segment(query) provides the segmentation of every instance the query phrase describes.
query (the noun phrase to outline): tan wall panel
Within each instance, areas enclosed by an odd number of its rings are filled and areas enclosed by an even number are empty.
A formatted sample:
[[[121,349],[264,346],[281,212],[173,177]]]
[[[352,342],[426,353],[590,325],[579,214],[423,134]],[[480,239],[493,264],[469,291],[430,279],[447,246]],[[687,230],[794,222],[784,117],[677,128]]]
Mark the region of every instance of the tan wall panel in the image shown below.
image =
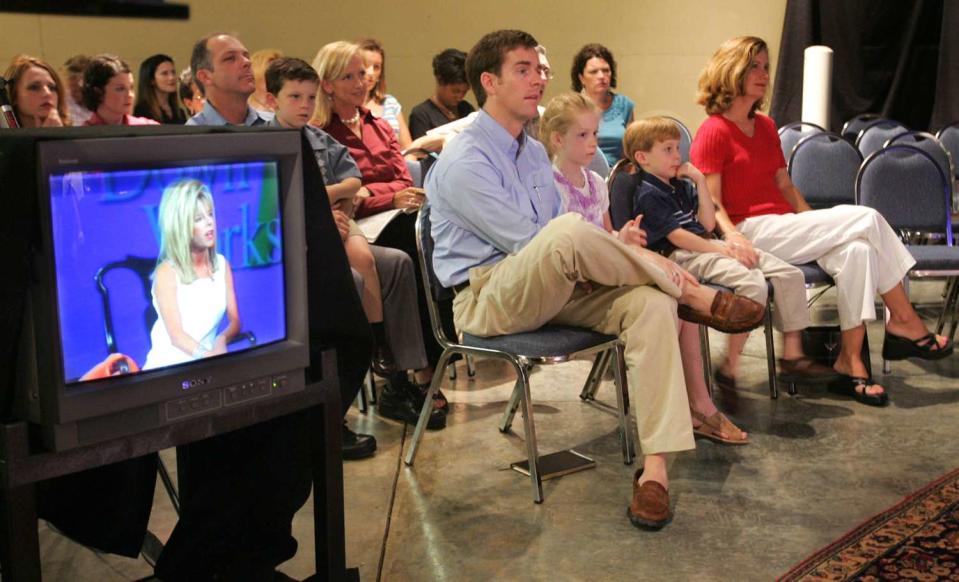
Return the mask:
[[[695,129],[705,116],[694,102],[696,81],[702,66],[720,42],[731,36],[750,33],[764,37],[770,44],[775,64],[785,9],[785,0],[728,0],[722,3],[676,0],[670,3],[645,1],[493,0],[474,2],[431,0],[370,0],[360,3],[319,0],[288,0],[277,4],[255,0],[192,0],[190,21],[19,15],[0,14],[0,58],[5,63],[17,52],[35,53],[58,65],[74,53],[116,52],[136,67],[143,58],[160,51],[172,55],[180,68],[186,66],[193,40],[209,30],[236,31],[251,51],[271,47],[310,60],[325,42],[369,35],[380,39],[387,49],[390,92],[397,96],[407,111],[432,91],[431,57],[444,48],[455,47],[467,50],[484,33],[497,28],[510,27],[528,30],[547,47],[556,76],[548,91],[547,98],[569,88],[569,69],[573,54],[586,42],[602,42],[612,50],[619,64],[619,90],[637,101],[637,114],[671,113]]]

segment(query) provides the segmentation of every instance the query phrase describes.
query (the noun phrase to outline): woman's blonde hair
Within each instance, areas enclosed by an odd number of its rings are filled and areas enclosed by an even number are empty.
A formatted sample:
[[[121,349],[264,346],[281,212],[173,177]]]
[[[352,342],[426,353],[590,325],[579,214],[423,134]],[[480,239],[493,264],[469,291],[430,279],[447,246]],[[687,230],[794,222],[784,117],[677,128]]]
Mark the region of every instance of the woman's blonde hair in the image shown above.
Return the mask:
[[[599,108],[592,100],[578,92],[565,92],[551,99],[539,121],[539,136],[540,140],[546,148],[551,159],[555,157],[557,153],[551,139],[552,135],[556,133],[564,134],[574,122],[576,115],[583,113],[599,113]]]
[[[47,71],[55,83],[58,101],[57,108],[60,119],[64,126],[70,125],[70,121],[64,86],[56,70],[44,60],[21,53],[13,58],[4,75],[9,87],[9,94],[10,104],[16,114],[17,110],[18,86],[23,75],[31,68],[35,67]]]
[[[337,41],[324,46],[319,50],[312,63],[321,81],[315,109],[311,124],[323,128],[330,122],[332,110],[332,96],[325,93],[322,86],[323,81],[332,82],[342,77],[353,58],[359,55],[360,48],[357,44],[346,41]]]
[[[697,102],[704,107],[707,114],[711,115],[723,113],[729,108],[736,97],[744,95],[744,87],[745,79],[754,58],[761,52],[768,51],[767,44],[760,37],[742,36],[730,39],[723,43],[712,56],[699,78],[698,87]],[[757,110],[765,107],[765,97],[756,101],[752,106],[749,116],[753,116]]]
[[[206,185],[196,179],[181,179],[170,184],[164,189],[159,206],[159,228],[161,239],[158,266],[165,261],[170,261],[183,284],[189,284],[197,279],[191,256],[191,243],[193,235],[196,209],[202,203],[210,214],[214,215],[214,206],[212,194]],[[215,272],[217,268],[215,240],[214,245],[208,250],[211,271]]]

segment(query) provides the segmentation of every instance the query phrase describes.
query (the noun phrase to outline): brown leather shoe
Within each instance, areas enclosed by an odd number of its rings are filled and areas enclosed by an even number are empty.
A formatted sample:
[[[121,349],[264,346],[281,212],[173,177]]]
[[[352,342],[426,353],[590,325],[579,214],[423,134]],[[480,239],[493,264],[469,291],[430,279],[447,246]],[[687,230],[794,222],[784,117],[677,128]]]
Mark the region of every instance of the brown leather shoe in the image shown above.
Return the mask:
[[[681,319],[694,323],[706,325],[721,332],[734,334],[747,332],[762,324],[765,313],[765,306],[748,298],[725,291],[717,291],[711,306],[709,314],[698,312],[686,305],[679,305],[678,314]]]
[[[659,530],[672,520],[672,514],[669,508],[669,499],[667,490],[660,483],[653,481],[647,481],[640,486],[638,481],[644,470],[639,468],[634,474],[633,483],[633,496],[631,504],[627,509],[627,514],[632,524],[637,527],[642,529]]]
[[[786,382],[798,383],[811,382],[824,382],[838,379],[841,375],[832,368],[821,364],[806,356],[793,360],[777,359],[777,367],[779,371],[779,380]]]

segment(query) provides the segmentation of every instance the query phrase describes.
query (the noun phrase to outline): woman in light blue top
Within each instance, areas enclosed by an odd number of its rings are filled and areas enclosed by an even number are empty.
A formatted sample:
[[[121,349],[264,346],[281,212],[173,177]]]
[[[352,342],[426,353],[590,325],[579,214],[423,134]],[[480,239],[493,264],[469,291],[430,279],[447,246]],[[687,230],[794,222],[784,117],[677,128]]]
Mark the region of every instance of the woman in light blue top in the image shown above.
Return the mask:
[[[634,102],[624,95],[613,93],[611,89],[617,87],[616,63],[610,50],[599,44],[586,44],[574,57],[571,73],[572,90],[581,92],[597,104],[603,113],[599,128],[598,143],[600,149],[611,167],[622,157],[622,142],[626,127],[634,118]]]
[[[366,63],[366,78],[369,86],[367,101],[364,105],[376,117],[382,118],[388,122],[393,129],[401,151],[405,151],[411,146],[412,140],[407,124],[403,116],[401,105],[395,97],[387,93],[385,69],[385,53],[383,47],[377,40],[369,38],[358,42],[363,58]]]

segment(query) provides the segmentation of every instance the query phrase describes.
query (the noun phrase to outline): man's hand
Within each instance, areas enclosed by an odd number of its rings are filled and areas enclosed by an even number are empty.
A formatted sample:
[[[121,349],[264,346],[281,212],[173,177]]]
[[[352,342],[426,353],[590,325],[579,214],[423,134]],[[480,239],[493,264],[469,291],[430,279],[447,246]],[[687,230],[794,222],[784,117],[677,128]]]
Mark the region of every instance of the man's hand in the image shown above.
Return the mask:
[[[646,255],[649,259],[663,270],[671,281],[678,286],[681,292],[685,292],[687,286],[698,287],[699,283],[697,279],[687,271],[669,259],[649,250]]]
[[[618,231],[617,235],[620,241],[628,245],[632,245],[645,248],[647,244],[647,239],[646,232],[639,227],[643,215],[639,214],[635,219],[629,221]]]
[[[332,212],[334,220],[342,241],[344,241],[348,238],[350,229],[350,218],[342,211],[334,209]]]
[[[745,236],[738,232],[727,234],[725,238],[727,247],[731,250],[731,256],[748,268],[755,268],[758,264],[758,254],[752,243]]]
[[[395,193],[393,199],[393,207],[397,209],[418,209],[425,200],[425,192],[422,188],[408,187]]]

